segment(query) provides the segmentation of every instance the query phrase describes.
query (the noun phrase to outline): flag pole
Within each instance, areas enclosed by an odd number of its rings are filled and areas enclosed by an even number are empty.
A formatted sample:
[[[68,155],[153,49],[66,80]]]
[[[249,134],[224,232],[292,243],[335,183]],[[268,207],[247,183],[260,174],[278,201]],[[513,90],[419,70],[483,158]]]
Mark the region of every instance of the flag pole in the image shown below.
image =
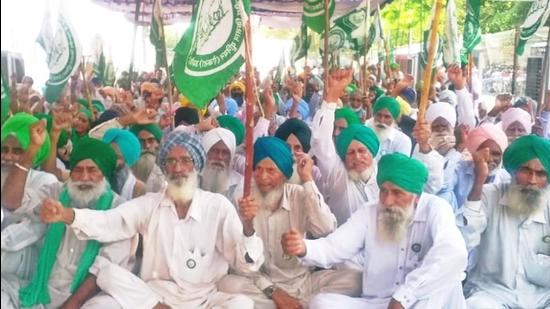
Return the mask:
[[[425,118],[425,113],[428,106],[428,98],[431,87],[432,75],[432,70],[436,48],[438,31],[440,18],[440,13],[443,7],[443,0],[435,0],[435,9],[434,18],[432,23],[432,27],[430,31],[429,44],[427,63],[425,67],[423,79],[423,84],[419,106],[418,119],[422,122]]]
[[[162,5],[161,0],[155,0],[154,6],[158,3],[159,21],[160,32],[162,39],[162,45],[164,56],[164,66],[166,70],[168,89],[169,111],[168,111],[170,118],[170,128],[173,129],[175,125],[174,120],[174,116],[172,112],[173,101],[173,97],[172,95],[173,89],[168,62],[167,53],[166,40],[165,36],[163,19],[162,14]],[[154,8],[153,13],[154,15]]]
[[[329,76],[328,51],[329,47],[328,41],[329,23],[330,18],[329,11],[329,0],[324,0],[324,44],[323,65],[324,77],[323,98],[326,99],[327,92]]]
[[[253,119],[254,107],[256,101],[256,96],[254,74],[251,56],[252,56],[251,41],[251,26],[250,17],[249,15],[244,25],[245,27],[245,35],[244,39],[245,43],[245,96],[246,100],[245,105],[246,110],[245,111],[246,116],[245,123],[245,144],[246,152],[243,196],[246,197],[250,195],[251,191],[253,151],[253,137],[254,123]]]
[[[544,106],[548,103],[546,103],[550,98],[547,97],[548,93],[548,87],[550,76],[549,66],[550,66],[549,60],[550,54],[550,28],[549,26],[546,46],[545,55],[543,63],[543,71],[541,87],[541,92],[539,96],[540,100],[537,113],[538,114],[542,113]],[[550,20],[546,25],[550,26]]]
[[[520,26],[516,25],[515,29],[514,46],[514,52],[513,65],[512,78],[511,91],[512,95],[515,95],[516,85],[516,76],[518,61],[517,46],[518,46],[520,30]]]
[[[134,27],[132,44],[131,55],[131,60],[130,64],[129,73],[131,85],[133,84],[132,76],[133,76],[135,54],[136,36],[137,32],[138,20],[140,12],[140,8],[142,0],[136,0],[136,4],[134,18]]]
[[[362,79],[361,87],[364,95],[367,89],[366,84],[367,77],[366,73],[367,63],[367,52],[368,38],[369,26],[371,10],[371,2],[370,0],[366,0],[367,2],[367,8],[365,20],[365,26],[364,45],[365,45],[364,49],[365,53],[363,56],[363,65],[361,68],[361,76],[363,80]]]

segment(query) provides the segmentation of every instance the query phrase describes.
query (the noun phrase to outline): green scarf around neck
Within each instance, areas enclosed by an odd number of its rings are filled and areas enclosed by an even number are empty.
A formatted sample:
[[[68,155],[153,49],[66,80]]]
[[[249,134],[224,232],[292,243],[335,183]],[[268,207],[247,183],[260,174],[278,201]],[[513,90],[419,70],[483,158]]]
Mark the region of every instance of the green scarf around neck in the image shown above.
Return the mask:
[[[59,248],[66,230],[66,225],[61,222],[50,224],[42,247],[40,253],[37,268],[30,283],[26,287],[19,289],[19,298],[21,307],[29,307],[40,304],[49,304],[51,301],[49,293],[48,284],[53,267],[57,257],[57,252]],[[101,246],[100,242],[93,240],[88,240],[77,267],[71,286],[71,294],[80,286],[87,276],[89,269],[95,260]],[[100,197],[96,203],[95,210],[107,210],[111,208],[114,195],[110,187],[108,185],[106,190]],[[60,196],[60,202],[66,208],[70,208],[71,201],[67,189],[64,189]]]

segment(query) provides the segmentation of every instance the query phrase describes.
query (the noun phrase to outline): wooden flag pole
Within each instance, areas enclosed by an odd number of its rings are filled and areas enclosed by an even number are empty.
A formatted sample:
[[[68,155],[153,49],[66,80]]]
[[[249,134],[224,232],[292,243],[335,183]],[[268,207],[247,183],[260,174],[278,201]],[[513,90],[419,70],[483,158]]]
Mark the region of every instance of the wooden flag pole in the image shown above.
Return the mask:
[[[423,121],[425,120],[425,113],[428,106],[428,98],[431,86],[432,74],[432,70],[436,48],[438,31],[440,18],[440,13],[443,7],[443,0],[435,0],[436,3],[434,17],[432,24],[432,27],[430,31],[429,44],[428,56],[427,63],[425,67],[423,79],[423,85],[419,105],[418,120]]]
[[[323,98],[326,99],[327,92],[328,86],[329,75],[328,52],[329,46],[328,41],[329,23],[330,19],[329,10],[329,0],[324,0],[324,46],[323,63],[324,81]]]
[[[365,26],[364,45],[364,49],[365,53],[363,56],[363,65],[361,68],[361,78],[362,76],[361,88],[363,92],[363,94],[366,94],[367,88],[366,82],[367,78],[366,67],[367,69],[367,50],[368,40],[369,26],[371,10],[371,2],[370,0],[366,0],[367,2],[367,9],[365,19]]]
[[[132,44],[131,55],[131,60],[130,64],[129,73],[131,85],[133,84],[132,76],[133,76],[135,53],[136,37],[137,30],[138,24],[138,20],[140,12],[140,8],[142,0],[136,0],[136,4],[134,18],[134,27]]]
[[[253,118],[254,110],[254,105],[257,100],[255,86],[254,73],[251,56],[252,55],[251,50],[251,27],[250,18],[248,18],[245,23],[245,67],[246,71],[245,82],[245,96],[246,100],[245,111],[246,116],[245,125],[245,144],[246,152],[245,163],[244,192],[243,196],[246,197],[251,193],[253,153],[253,138],[254,122]]]
[[[168,112],[170,116],[170,128],[173,129],[175,128],[174,116],[172,112],[173,103],[173,95],[172,97],[173,88],[168,63],[166,43],[162,13],[162,9],[161,0],[155,0],[155,5],[158,1],[159,16],[159,20],[160,34],[162,38],[162,44],[164,56],[164,66],[166,70],[168,89],[169,110]],[[153,13],[154,15],[154,8]]]

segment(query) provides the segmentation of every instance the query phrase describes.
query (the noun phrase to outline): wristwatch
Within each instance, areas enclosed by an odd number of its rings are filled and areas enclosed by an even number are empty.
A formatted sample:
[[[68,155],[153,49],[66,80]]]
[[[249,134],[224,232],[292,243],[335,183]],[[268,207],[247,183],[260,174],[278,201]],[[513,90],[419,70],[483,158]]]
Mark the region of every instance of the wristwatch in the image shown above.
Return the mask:
[[[269,286],[262,291],[264,294],[268,299],[272,299],[273,294],[276,288],[275,285],[270,285],[272,286]]]

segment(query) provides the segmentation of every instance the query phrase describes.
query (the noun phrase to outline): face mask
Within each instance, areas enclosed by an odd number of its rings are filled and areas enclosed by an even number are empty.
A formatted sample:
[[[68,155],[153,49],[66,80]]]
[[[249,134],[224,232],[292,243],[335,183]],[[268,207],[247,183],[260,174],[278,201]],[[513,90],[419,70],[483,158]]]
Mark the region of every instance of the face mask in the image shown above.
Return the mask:
[[[437,151],[442,155],[446,155],[456,144],[456,139],[454,135],[449,131],[448,132],[434,133],[433,132],[429,140],[429,142],[430,146]]]
[[[237,103],[239,107],[242,106],[243,102],[243,96],[241,95],[236,95],[234,96],[233,97],[233,98]]]

